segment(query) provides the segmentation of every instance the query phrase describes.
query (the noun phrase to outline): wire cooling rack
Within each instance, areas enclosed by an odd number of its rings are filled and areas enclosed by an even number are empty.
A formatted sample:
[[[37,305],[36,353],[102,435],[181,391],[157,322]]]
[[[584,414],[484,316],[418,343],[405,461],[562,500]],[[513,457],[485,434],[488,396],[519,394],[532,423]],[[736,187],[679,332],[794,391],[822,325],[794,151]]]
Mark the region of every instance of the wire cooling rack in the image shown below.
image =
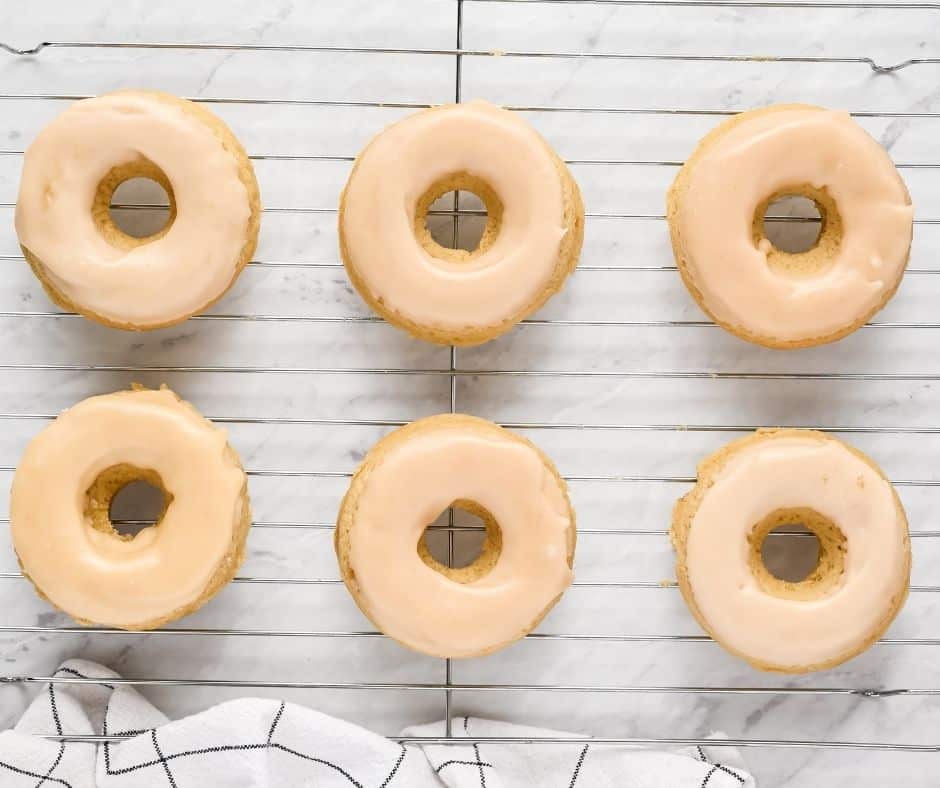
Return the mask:
[[[465,713],[516,717],[535,724],[590,733],[598,744],[699,745],[719,726],[772,784],[813,784],[819,779],[931,781],[925,754],[940,752],[935,577],[931,566],[940,536],[931,517],[940,481],[935,306],[940,280],[940,102],[938,98],[940,3],[489,0],[413,1],[416,32],[398,32],[400,17],[365,6],[343,18],[321,3],[308,26],[251,25],[254,39],[192,21],[192,38],[157,13],[158,41],[118,18],[114,34],[44,40],[23,19],[0,26],[0,208],[11,217],[22,152],[36,131],[72,101],[128,84],[167,89],[211,105],[244,141],[259,172],[265,213],[260,250],[226,300],[181,327],[140,335],[114,333],[48,306],[21,259],[11,226],[3,230],[0,294],[1,472],[9,477],[28,438],[74,400],[139,381],[152,385],[167,381],[229,431],[247,466],[256,515],[246,569],[218,599],[190,619],[149,634],[74,626],[34,598],[7,552],[0,631],[6,664],[0,690],[49,681],[58,659],[78,653],[112,662],[171,711],[187,712],[232,693],[287,695],[393,734],[404,724],[444,718],[448,743],[454,718]],[[696,140],[722,118],[752,106],[787,99],[845,107],[891,150],[917,205],[914,251],[905,284],[892,306],[852,337],[828,348],[782,353],[744,346],[704,320],[682,290],[669,252],[661,206],[664,189]],[[898,485],[912,522],[915,572],[910,601],[893,629],[863,657],[821,676],[777,677],[756,674],[729,657],[698,631],[675,590],[667,534],[670,503],[692,483],[697,459],[738,434],[773,423],[828,429],[870,451]],[[504,104],[532,121],[561,152],[581,183],[587,203],[587,238],[581,265],[562,295],[505,338],[476,349],[441,349],[408,340],[367,312],[347,285],[335,247],[335,201],[357,149],[378,129],[413,110],[477,95]],[[576,584],[539,630],[511,649],[483,660],[456,662],[411,656],[368,627],[345,595],[330,549],[332,517],[354,464],[381,434],[420,415],[449,410],[484,415],[532,437],[552,455],[573,488],[580,533]],[[456,196],[431,212],[435,231],[461,243],[483,220],[477,205]],[[471,551],[475,526],[450,514],[433,529],[451,561]],[[114,207],[145,220],[159,210],[145,192]],[[809,224],[814,217],[784,210],[771,222]]]

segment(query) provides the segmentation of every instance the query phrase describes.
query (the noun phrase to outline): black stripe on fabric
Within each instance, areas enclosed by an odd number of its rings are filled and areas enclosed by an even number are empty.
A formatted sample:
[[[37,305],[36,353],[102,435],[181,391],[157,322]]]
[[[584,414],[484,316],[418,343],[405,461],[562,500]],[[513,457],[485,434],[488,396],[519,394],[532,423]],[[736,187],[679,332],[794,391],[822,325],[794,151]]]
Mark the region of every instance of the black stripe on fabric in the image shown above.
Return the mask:
[[[390,773],[382,783],[379,788],[387,788],[397,772],[407,753],[407,748],[403,745],[401,745],[401,752]]]
[[[17,767],[4,761],[0,761],[0,766],[20,775],[30,777],[41,778],[45,775]],[[48,777],[46,782],[54,782],[66,788],[73,788],[72,784],[65,780],[58,778]]]
[[[280,750],[284,752],[309,761],[330,767],[345,777],[355,788],[363,788],[362,784],[356,780],[340,766],[324,759],[307,755],[275,742],[269,743],[231,745],[220,745],[166,755],[161,758],[148,761],[130,766],[112,770],[106,765],[108,776],[116,776],[155,766],[161,763],[165,765],[171,761],[179,758],[233,751],[244,751],[270,748]]]
[[[58,675],[60,673],[67,673],[79,678],[91,680],[97,678],[85,675],[73,669],[66,667],[60,667],[54,675]],[[111,690],[115,689],[114,685],[106,683],[103,681],[99,681],[98,685]]]
[[[746,779],[735,771],[719,763],[711,764],[704,752],[701,746],[695,746],[701,761],[712,765],[713,769],[706,775],[705,781],[702,785],[706,785],[712,774],[716,770],[723,772],[735,778],[741,785],[745,784]]]
[[[109,736],[108,723],[110,712],[110,706],[114,696],[113,692],[107,700],[102,720],[102,732],[104,736]],[[110,756],[110,743],[106,741],[104,744],[104,757],[106,770],[106,774],[112,775]],[[81,677],[80,673],[64,667],[65,672],[70,672]],[[113,690],[115,688],[111,685],[103,685]]]
[[[493,768],[493,765],[487,762],[460,760],[449,760],[442,763],[439,766],[435,768],[435,772],[439,772],[446,767],[454,764],[476,766],[481,766],[489,768]]]
[[[107,776],[118,776],[162,764],[172,787],[178,788],[168,765],[169,762],[178,758],[232,751],[244,751],[260,749],[277,749],[300,758],[329,767],[341,774],[356,788],[365,788],[341,767],[326,760],[304,754],[270,740],[283,713],[285,705],[282,701],[269,732],[269,741],[257,744],[222,745],[163,755],[156,740],[156,732],[153,728],[137,731],[124,731],[119,735],[139,735],[150,731],[158,759],[116,769],[111,769],[110,742],[104,742],[104,757]],[[108,720],[111,698],[109,698],[105,711],[102,728],[103,735],[108,736]],[[393,777],[404,756],[403,753],[388,779]],[[60,780],[55,780],[67,788],[73,787]],[[65,671],[81,675],[66,667]],[[30,776],[42,777],[37,774]]]
[[[54,761],[44,775],[40,778],[35,787],[36,788],[41,788],[45,783],[50,781],[50,777],[55,769],[58,767],[65,753],[65,742],[60,742],[57,756]]]
[[[160,749],[157,738],[156,729],[151,729],[151,737],[154,748],[161,764],[162,764],[171,788],[178,788],[177,784],[169,767],[169,766]]]
[[[58,711],[55,690],[50,682],[48,689],[50,708],[51,714],[55,725],[56,731],[59,736],[63,736],[63,728]],[[61,761],[65,750],[65,744],[60,742],[57,756],[44,775],[35,775],[40,778],[35,787],[40,788],[45,783],[49,781],[50,776]]]
[[[58,712],[56,700],[55,691],[52,684],[48,684],[48,689],[51,713],[53,718],[57,734],[62,737],[63,733],[63,729]]]
[[[486,788],[486,782],[485,773],[483,767],[483,762],[481,758],[479,745],[474,742],[473,747],[478,768],[481,788]]]
[[[69,667],[61,666],[53,675],[55,676],[61,673],[66,673],[78,678],[89,680],[97,680],[98,677],[89,676]],[[147,733],[153,729],[149,729],[126,730],[111,733],[111,735],[122,736],[135,736]],[[104,756],[106,771],[108,775],[112,774],[110,763],[110,742],[105,742],[103,746]],[[105,736],[109,735],[108,728],[108,718],[110,711],[110,707],[111,697],[109,697],[106,706],[102,724],[102,732]],[[113,691],[116,689],[115,685],[108,683],[103,680],[99,680],[97,685]],[[153,763],[159,763],[158,760]]]
[[[269,730],[266,742],[270,745],[276,728],[280,720],[285,708],[286,703],[282,701],[275,715]]]
[[[590,746],[586,744],[581,751],[572,776],[571,780],[569,784],[569,788],[574,788],[576,782]]]
[[[168,763],[179,758],[233,751],[246,751],[262,749],[276,749],[308,761],[329,767],[345,777],[356,788],[365,787],[340,766],[324,759],[302,753],[272,741],[273,736],[287,704],[282,701],[272,722],[266,743],[253,744],[220,745],[164,755],[159,746],[154,728],[140,731],[124,731],[121,735],[138,735],[149,730],[158,759],[116,769],[111,769],[110,750],[110,742],[104,742],[104,752],[106,775],[117,776],[162,764],[172,788],[178,788]],[[406,754],[406,748],[402,745],[402,751],[396,763],[381,788],[386,788],[397,772]],[[102,729],[103,735],[108,736],[108,717],[110,710],[110,698],[105,712]],[[73,787],[63,783],[68,788]]]
[[[108,718],[110,711],[110,702],[113,695],[108,698],[102,720],[102,733],[104,736],[108,736]],[[106,741],[103,746],[106,774],[111,775],[110,756],[110,752],[109,743]]]
[[[307,760],[313,762],[328,766],[340,773],[353,785],[357,788],[365,788],[347,772],[339,766],[328,761],[301,753],[284,746],[273,742],[270,747],[278,749],[293,755]]]
[[[185,751],[164,756],[164,760],[168,762],[178,758],[231,751],[261,749],[278,745],[257,744],[229,745],[219,745],[195,750]],[[158,758],[130,766],[107,771],[109,776],[118,776],[158,765],[162,762]]]
[[[700,786],[700,788],[705,788],[709,782],[713,774],[717,771],[717,767],[713,765],[707,773]]]
[[[473,746],[480,779],[480,788],[486,788],[485,772],[484,772],[478,743],[474,742],[472,746]],[[468,722],[468,716],[465,716],[463,724],[464,731],[469,737]]]
[[[41,775],[36,787],[39,788],[46,782],[62,782],[50,777],[61,762],[65,752],[66,747],[65,742],[62,742],[55,760],[45,775]],[[50,707],[58,735],[62,735],[63,731],[60,719],[58,713],[55,691],[51,682],[49,685],[50,703]],[[93,678],[79,672],[71,668],[62,666],[52,675],[55,676],[65,673],[81,679],[91,679]],[[100,681],[99,685],[114,691],[114,686]]]
[[[721,764],[715,764],[716,769],[733,777],[742,785],[746,782],[745,778],[735,772],[731,769]]]
[[[132,767],[126,770],[122,769],[114,771],[111,769],[110,748],[110,742],[106,741],[103,746],[106,774],[110,776],[115,776],[123,773],[126,771],[133,771],[137,767]],[[102,735],[109,736],[108,720],[110,712],[110,705],[113,694],[107,701],[102,723]],[[128,730],[113,732],[109,735],[129,737],[141,735],[149,732],[153,729]],[[160,763],[159,759],[145,765],[150,766]]]

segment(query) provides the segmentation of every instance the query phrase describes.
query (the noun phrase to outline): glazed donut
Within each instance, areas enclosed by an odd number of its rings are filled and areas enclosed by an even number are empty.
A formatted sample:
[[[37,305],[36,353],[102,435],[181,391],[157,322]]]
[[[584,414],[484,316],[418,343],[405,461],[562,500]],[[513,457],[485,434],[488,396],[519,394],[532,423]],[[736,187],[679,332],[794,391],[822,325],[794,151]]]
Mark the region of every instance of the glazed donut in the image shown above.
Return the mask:
[[[393,324],[424,340],[442,344],[475,345],[496,337],[542,306],[561,286],[576,265],[582,244],[584,211],[578,187],[563,161],[525,121],[511,112],[482,101],[426,109],[395,124],[378,134],[357,158],[339,205],[339,231],[341,254],[352,283],[374,311]],[[472,252],[442,247],[433,240],[425,224],[426,213],[437,198],[452,190],[475,192],[486,205],[488,220],[479,247]]]
[[[485,420],[465,415],[446,414],[420,419],[385,436],[370,451],[354,475],[339,512],[334,540],[342,577],[362,612],[385,634],[416,651],[439,657],[477,657],[497,650],[532,631],[571,583],[576,533],[575,519],[565,484],[548,458],[527,440]],[[480,516],[487,531],[481,555],[466,568],[450,568],[433,559],[421,534],[450,505]]]
[[[198,609],[232,579],[243,558],[251,515],[245,473],[223,430],[216,428],[166,387],[159,390],[136,389],[88,398],[63,413],[30,442],[15,472],[11,493],[10,520],[13,544],[23,572],[42,597],[80,622],[133,630],[153,629]],[[156,523],[133,536],[118,534],[109,518],[111,499],[123,486],[142,479],[164,492],[164,510]]]
[[[695,300],[716,323],[745,340],[775,348],[792,348],[833,342],[856,330],[884,306],[897,289],[907,263],[912,236],[913,210],[907,189],[885,150],[846,114],[806,105],[780,105],[741,113],[718,126],[703,139],[678,174],[667,195],[667,213],[673,249],[681,276]],[[816,245],[803,253],[787,253],[774,247],[764,234],[763,217],[769,203],[785,195],[802,195],[815,201],[823,220]]]
[[[175,324],[208,307],[225,293],[255,252],[260,220],[260,196],[252,166],[241,145],[221,120],[200,105],[157,91],[127,90],[78,101],[42,130],[26,151],[15,216],[16,230],[25,256],[49,296],[57,305],[114,328],[144,330]],[[121,183],[137,176],[152,179],[166,189],[170,204],[168,224],[158,232],[142,239],[128,235],[116,226],[108,213],[112,195]]]
[[[680,589],[694,617],[719,644],[761,670],[798,673],[831,668],[859,654],[880,638],[902,607],[908,592],[911,558],[906,516],[895,490],[876,465],[866,455],[827,434],[808,430],[763,430],[729,444],[699,463],[697,484],[675,507],[670,535],[677,553],[677,576]],[[765,537],[778,526],[802,523],[819,538],[819,560],[814,570],[801,582],[789,582],[772,575],[763,562],[760,550]]]

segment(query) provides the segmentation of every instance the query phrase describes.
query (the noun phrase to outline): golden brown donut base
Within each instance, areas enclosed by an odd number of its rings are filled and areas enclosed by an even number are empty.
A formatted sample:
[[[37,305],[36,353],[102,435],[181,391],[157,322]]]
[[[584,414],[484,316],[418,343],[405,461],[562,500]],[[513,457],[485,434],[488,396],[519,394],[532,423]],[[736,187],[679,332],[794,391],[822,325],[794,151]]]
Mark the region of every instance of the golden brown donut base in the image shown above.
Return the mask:
[[[374,296],[359,274],[354,260],[348,250],[343,227],[346,189],[341,196],[338,221],[341,256],[351,281],[361,296],[379,316],[417,338],[441,345],[471,346],[484,343],[502,334],[543,306],[562,286],[577,264],[583,242],[584,224],[584,208],[579,188],[565,163],[543,139],[544,146],[552,155],[563,190],[565,234],[560,244],[556,264],[551,278],[542,291],[517,312],[494,324],[482,326],[468,326],[459,330],[420,324],[401,314],[391,305]],[[502,214],[502,202],[489,185],[469,172],[461,171],[452,174],[434,183],[419,201],[414,220],[415,233],[420,245],[432,256],[452,262],[472,260],[488,248],[499,233]],[[473,191],[483,200],[488,212],[487,224],[479,247],[472,251],[447,249],[434,241],[423,221],[432,202],[449,191]],[[357,157],[350,177],[351,181],[369,145]],[[448,109],[454,105],[444,105],[423,111],[432,112]]]
[[[712,321],[731,333],[746,341],[776,349],[793,349],[835,342],[854,332],[879,312],[894,295],[903,277],[903,270],[885,291],[879,303],[848,325],[828,334],[797,340],[789,340],[750,332],[746,328],[718,318],[709,308],[690,271],[689,255],[683,243],[678,222],[679,205],[689,186],[689,181],[693,168],[721,138],[739,124],[760,115],[795,109],[823,111],[822,107],[804,104],[781,104],[740,113],[719,124],[704,137],[679,171],[667,194],[667,217],[674,256],[683,281],[693,298]],[[788,253],[774,247],[769,251],[767,262],[772,269],[795,277],[812,275],[825,269],[839,248],[843,233],[843,227],[836,203],[825,189],[818,189],[809,184],[794,184],[767,196],[755,209],[752,231],[755,245],[764,238],[763,217],[769,204],[785,195],[800,195],[814,201],[819,209],[822,222],[818,241],[810,250],[798,253]],[[906,187],[898,175],[906,194]]]
[[[91,210],[95,225],[106,241],[118,249],[127,250],[158,240],[168,232],[176,215],[176,204],[172,185],[160,168],[143,156],[134,161],[123,163],[113,168],[99,184]],[[117,322],[98,314],[71,300],[57,288],[46,274],[44,263],[26,247],[21,245],[24,256],[50,299],[63,309],[74,312],[103,325],[124,330],[150,330],[175,325],[210,307],[225,295],[254,254],[257,244],[261,214],[260,192],[251,162],[239,141],[222,120],[199,104],[160,91],[135,89],[115,91],[111,93],[137,95],[176,106],[211,129],[223,147],[237,161],[239,178],[247,190],[250,208],[250,215],[243,245],[231,280],[223,291],[197,309],[161,323],[141,324]],[[116,188],[123,182],[138,176],[156,181],[163,187],[169,198],[169,217],[166,225],[153,235],[139,238],[127,234],[115,225],[109,211],[111,199]]]
[[[565,497],[571,523],[567,532],[567,560],[570,568],[573,564],[576,542],[576,523],[566,484],[549,458],[530,441],[487,420],[463,414],[442,414],[420,419],[396,430],[382,438],[369,452],[353,476],[348,490],[341,504],[334,536],[334,544],[343,580],[359,608],[378,630],[385,632],[381,622],[364,601],[355,571],[350,560],[350,533],[355,523],[358,500],[368,483],[371,472],[381,464],[386,455],[408,440],[429,432],[456,427],[480,434],[511,439],[536,451],[544,464],[551,472]],[[451,505],[481,517],[486,529],[486,537],[480,557],[468,566],[460,568],[448,568],[432,557],[422,537],[417,548],[420,557],[430,566],[456,582],[472,583],[489,573],[498,560],[502,541],[498,525],[486,509],[472,501],[458,500]],[[559,593],[532,622],[511,639],[490,645],[469,656],[483,656],[502,649],[533,631],[563,595]],[[396,641],[409,648],[438,657],[447,658],[449,654],[424,651],[405,641]]]
[[[794,508],[775,511],[756,524],[749,538],[750,546],[748,564],[763,590],[775,596],[802,601],[824,597],[832,590],[844,568],[844,552],[851,548],[836,525],[812,509]],[[697,605],[689,579],[686,561],[686,544],[695,514],[715,479],[735,454],[758,443],[782,438],[812,436],[839,443],[885,478],[881,470],[870,458],[854,447],[824,432],[793,429],[761,429],[753,434],[731,442],[701,461],[698,466],[697,483],[691,491],[678,500],[674,508],[670,536],[677,558],[676,569],[678,585],[689,610],[704,630],[727,651],[744,660],[758,670],[788,674],[805,673],[832,668],[860,654],[881,638],[900,610],[908,595],[911,558],[906,516],[895,489],[891,487],[899,520],[904,526],[907,560],[903,581],[899,584],[894,604],[889,612],[856,647],[825,662],[801,665],[783,665],[755,659],[731,647],[717,636]],[[764,537],[777,526],[801,523],[814,532],[820,542],[819,564],[805,580],[795,583],[782,580],[769,573],[761,558],[760,549]]]
[[[113,627],[129,631],[144,631],[156,629],[196,611],[214,597],[235,575],[245,558],[245,545],[252,518],[246,478],[241,493],[241,506],[242,516],[233,531],[230,549],[218,564],[205,589],[197,599],[160,617],[131,625],[120,625],[105,621],[94,621],[78,617],[54,603],[32,579],[17,556],[22,575],[33,585],[37,595],[54,607],[68,614],[80,625]],[[134,537],[119,534],[111,524],[109,513],[112,499],[123,487],[132,482],[142,480],[161,490],[164,495],[164,508],[154,526],[158,528],[166,511],[173,499],[172,493],[164,487],[161,477],[156,471],[122,463],[111,467],[100,474],[85,493],[85,516],[92,527],[117,539],[128,541]],[[240,459],[236,452],[227,443],[225,453],[226,459],[243,471]],[[178,401],[203,418],[192,404],[175,395]],[[135,384],[129,395],[146,389]]]

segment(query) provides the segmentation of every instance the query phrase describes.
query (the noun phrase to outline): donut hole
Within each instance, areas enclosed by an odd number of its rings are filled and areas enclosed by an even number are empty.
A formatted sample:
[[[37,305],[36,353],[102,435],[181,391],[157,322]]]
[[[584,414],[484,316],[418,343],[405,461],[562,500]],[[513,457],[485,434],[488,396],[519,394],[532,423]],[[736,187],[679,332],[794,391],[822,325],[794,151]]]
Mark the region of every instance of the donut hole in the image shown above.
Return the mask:
[[[437,563],[446,567],[458,569],[467,567],[477,561],[482,554],[486,538],[485,524],[481,518],[460,509],[448,509],[437,518],[434,523],[426,528],[422,536],[424,548]],[[449,525],[451,512],[453,512],[453,527]],[[451,555],[451,543],[453,551]]]
[[[417,552],[422,561],[436,571],[458,583],[469,583],[484,577],[496,564],[501,553],[502,541],[501,529],[495,519],[485,508],[471,501],[460,500],[453,502],[455,531],[453,538],[454,551],[451,559],[450,552],[450,541],[447,528],[441,527],[448,519],[444,514],[424,530],[417,544]]]
[[[470,191],[449,191],[434,201],[425,217],[425,226],[435,244],[446,250],[460,250],[471,253],[479,249],[486,229],[489,216],[486,205],[478,195]]]
[[[417,203],[414,221],[414,232],[420,244],[432,257],[449,262],[466,262],[482,255],[496,241],[502,220],[503,206],[498,196],[485,181],[466,172],[442,178],[430,186]]]
[[[816,534],[799,522],[792,526],[777,526],[768,533],[761,546],[761,558],[765,567],[774,577],[787,582],[796,583],[806,580],[819,564],[820,552],[820,543]]]
[[[100,233],[111,244],[123,250],[128,250],[140,245],[152,242],[164,236],[169,230],[176,217],[176,205],[173,190],[168,178],[158,166],[143,157],[134,161],[112,168],[99,185],[92,206],[92,217]]]
[[[127,483],[116,492],[111,501],[109,508],[109,519],[113,530],[123,537],[134,537],[145,528],[155,526],[160,520],[166,508],[166,500],[162,489],[142,479]]]
[[[825,188],[816,188],[806,184],[779,190],[771,195],[757,207],[752,228],[753,241],[756,247],[765,253],[768,267],[776,273],[794,277],[806,277],[820,274],[827,269],[839,248],[842,236],[842,222],[835,202]]]
[[[158,182],[148,178],[139,177],[126,180],[115,189],[109,204],[109,217],[118,229],[129,236],[140,239],[152,237],[165,228],[170,220],[170,212],[167,193]]]
[[[123,541],[131,541],[147,528],[158,527],[173,499],[156,471],[127,464],[120,464],[108,468],[99,475],[85,493],[84,517],[87,523],[94,529],[113,536]]]
[[[813,600],[827,596],[840,586],[845,572],[846,539],[843,533],[832,520],[811,508],[798,507],[777,510],[769,514],[754,526],[748,538],[750,551],[749,564],[760,588],[767,593],[784,599]]]

